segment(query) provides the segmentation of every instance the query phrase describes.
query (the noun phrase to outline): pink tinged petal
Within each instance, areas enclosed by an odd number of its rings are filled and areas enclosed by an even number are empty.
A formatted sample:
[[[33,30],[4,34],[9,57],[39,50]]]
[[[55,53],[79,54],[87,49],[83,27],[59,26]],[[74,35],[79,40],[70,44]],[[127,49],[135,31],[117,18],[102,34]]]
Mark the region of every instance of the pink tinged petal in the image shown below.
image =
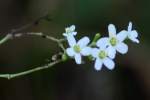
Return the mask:
[[[124,41],[127,37],[128,36],[128,32],[124,30],[122,31],[117,34],[117,38],[120,42]]]
[[[82,48],[86,46],[87,46],[90,41],[88,37],[84,36],[86,37],[81,38],[78,42],[77,44]]]
[[[74,48],[67,48],[66,51],[67,55],[71,57],[73,57],[75,54],[74,50],[72,49]]]
[[[100,39],[99,39],[96,44],[96,45],[102,49],[106,48],[109,44],[109,38],[105,37]]]
[[[95,48],[94,47],[91,51],[92,56],[96,58],[98,57],[99,49]]]
[[[114,59],[116,55],[116,51],[114,47],[110,46],[106,49],[108,52],[108,57],[111,57],[109,58]]]
[[[122,43],[118,43],[116,46],[116,50],[120,53],[123,54],[127,53],[128,49],[128,47],[125,43],[121,42]]]
[[[113,60],[109,58],[105,58],[103,61],[105,66],[110,70],[113,70],[115,66],[115,64]]]
[[[75,54],[75,61],[77,64],[81,64],[81,56],[78,52],[78,54]]]
[[[90,47],[86,47],[81,50],[81,53],[83,56],[87,56],[91,54],[91,48]]]
[[[113,24],[109,24],[108,28],[109,36],[110,37],[116,36],[116,29],[114,25]]]
[[[75,38],[71,35],[70,35],[68,36],[67,37],[68,43],[70,47],[73,47],[76,43],[76,42]]]
[[[128,29],[129,33],[132,29],[132,22],[129,22]]]
[[[102,64],[103,64],[101,60],[98,58],[97,58],[95,62],[94,68],[96,69],[94,70],[98,70],[98,71],[102,69]]]

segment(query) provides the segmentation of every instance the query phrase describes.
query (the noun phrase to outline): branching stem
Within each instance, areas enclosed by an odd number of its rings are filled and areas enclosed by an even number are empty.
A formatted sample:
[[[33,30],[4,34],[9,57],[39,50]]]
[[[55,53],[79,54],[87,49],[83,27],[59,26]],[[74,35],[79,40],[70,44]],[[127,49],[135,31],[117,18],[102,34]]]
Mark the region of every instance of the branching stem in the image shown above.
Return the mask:
[[[11,39],[15,38],[19,38],[25,35],[32,35],[39,36],[43,38],[45,38],[57,43],[58,45],[64,52],[65,54],[65,49],[63,45],[63,41],[65,41],[65,39],[58,39],[48,35],[46,35],[40,32],[40,33],[35,32],[21,33],[17,33],[33,25],[40,20],[47,16],[48,15],[41,17],[37,19],[31,23],[28,24],[16,29],[11,30],[11,32],[9,33],[4,37],[0,40],[0,45],[1,45],[6,42],[10,40]],[[11,79],[22,76],[33,73],[34,72],[49,68],[57,64],[58,63],[62,62],[64,60],[60,59],[55,59],[54,61],[47,64],[43,66],[41,66],[25,71],[13,74],[0,74],[0,78],[5,78],[9,80],[10,79]]]
[[[61,60],[57,60],[55,61],[50,63],[46,65],[37,67],[29,70],[17,73],[13,74],[0,74],[0,78],[5,78],[9,80],[15,78],[26,75],[31,74],[31,73],[39,71],[45,69],[50,68],[59,63],[63,61]]]

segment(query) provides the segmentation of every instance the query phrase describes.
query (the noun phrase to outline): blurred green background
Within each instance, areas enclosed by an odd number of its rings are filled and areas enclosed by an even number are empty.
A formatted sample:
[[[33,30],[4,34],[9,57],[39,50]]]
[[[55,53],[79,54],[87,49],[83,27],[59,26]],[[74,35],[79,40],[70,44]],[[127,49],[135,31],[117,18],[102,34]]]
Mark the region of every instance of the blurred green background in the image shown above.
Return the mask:
[[[150,46],[149,44],[150,40],[149,30],[150,14],[149,12],[150,8],[150,0],[0,0],[0,37],[3,37],[13,29],[20,27],[33,21],[36,19],[49,13],[50,21],[42,19],[38,24],[21,31],[22,32],[43,32],[58,38],[62,38],[62,33],[65,31],[64,28],[70,25],[75,24],[78,32],[78,39],[86,35],[92,39],[94,37],[95,33],[100,32],[103,36],[107,36],[107,25],[111,23],[115,24],[119,31],[123,29],[127,29],[128,23],[130,21],[132,21],[135,29],[139,31],[140,44],[136,44],[129,42],[129,52],[125,55],[117,55],[116,61],[116,66],[114,70],[110,71],[105,68],[98,72],[94,70],[94,61],[92,64],[91,62],[81,65],[76,65],[73,60],[63,63],[57,65],[52,68],[21,77],[10,80],[0,79],[0,100],[135,100],[150,100],[150,60],[149,56]],[[27,36],[11,40],[4,44],[0,46],[0,73],[14,73],[22,71],[33,68],[37,66],[42,65],[48,62],[47,59],[50,59],[52,55],[60,50],[56,44],[48,40],[43,39],[39,37],[31,36]]]

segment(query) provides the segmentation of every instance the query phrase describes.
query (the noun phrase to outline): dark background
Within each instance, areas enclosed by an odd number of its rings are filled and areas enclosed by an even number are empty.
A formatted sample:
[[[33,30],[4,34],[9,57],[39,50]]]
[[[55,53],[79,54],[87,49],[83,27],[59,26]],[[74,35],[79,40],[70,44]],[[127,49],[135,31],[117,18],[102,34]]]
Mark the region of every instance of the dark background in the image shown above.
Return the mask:
[[[73,60],[63,63],[57,65],[52,68],[38,72],[33,73],[29,75],[24,76],[12,79],[13,80],[0,79],[0,100],[135,100],[150,100],[150,52],[149,54],[150,48],[149,42],[150,37],[149,33],[150,13],[149,14],[150,6],[150,0],[0,0],[0,37],[3,37],[13,29],[21,27],[24,25],[34,21],[36,19],[49,13],[50,21],[46,20],[40,20],[39,24],[30,27],[20,32],[43,32],[50,35],[58,38],[62,38],[62,34],[65,30],[64,31],[65,27],[74,24],[76,25],[78,33],[78,39],[86,35],[92,39],[95,33],[100,32],[103,36],[107,35],[107,25],[111,23],[115,24],[119,30],[126,29],[129,21],[132,21],[135,28],[138,30],[140,39],[140,44],[136,44],[129,42],[129,52],[125,55],[117,55],[116,61],[116,66],[114,70],[110,71],[105,68],[98,72],[94,70],[94,61],[92,64],[91,62],[81,65],[76,65]],[[11,40],[4,44],[0,46],[0,73],[14,73],[22,71],[33,68],[40,65],[47,63],[47,59],[51,58],[52,54],[56,53],[60,50],[56,44],[48,40],[33,36],[27,36],[20,38]]]

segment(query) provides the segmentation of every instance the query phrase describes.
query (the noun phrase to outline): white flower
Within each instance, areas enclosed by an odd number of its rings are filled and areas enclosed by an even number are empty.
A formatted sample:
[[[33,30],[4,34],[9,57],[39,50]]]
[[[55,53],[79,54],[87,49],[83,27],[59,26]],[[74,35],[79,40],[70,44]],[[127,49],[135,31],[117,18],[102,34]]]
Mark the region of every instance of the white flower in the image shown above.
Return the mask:
[[[84,37],[77,42],[76,41],[74,37],[72,36],[71,36],[67,38],[68,40],[68,42],[70,46],[70,48],[67,48],[66,51],[67,55],[71,57],[75,58],[75,60],[77,64],[81,64],[81,58],[82,60],[81,56],[87,56],[91,54],[91,48],[87,46],[90,41],[88,37]]]
[[[116,29],[114,25],[112,24],[111,23],[108,27],[109,35],[109,37],[105,37],[98,40],[97,43],[97,44],[99,47],[104,46],[108,46],[108,56],[113,59],[115,58],[116,52],[117,51],[122,54],[123,54],[127,53],[128,49],[128,46],[123,42],[125,39],[127,35],[126,36],[126,31],[124,30],[120,32],[117,34],[116,33]]]
[[[70,36],[74,36],[78,33],[76,32],[75,31],[75,25],[71,25],[70,27],[65,28],[65,31],[67,32],[63,33],[63,36],[67,37]]]
[[[96,58],[95,64],[94,67],[96,70],[101,70],[103,63],[108,69],[112,70],[113,68],[114,70],[115,64],[112,59],[108,57],[108,52],[106,47],[104,46],[96,45],[100,48],[99,49],[97,48],[93,48],[92,51],[92,55],[95,59]]]
[[[136,30],[132,30],[132,22],[129,22],[127,33],[127,37],[131,40],[136,43],[140,43],[139,42],[138,38],[137,40],[138,34]]]

